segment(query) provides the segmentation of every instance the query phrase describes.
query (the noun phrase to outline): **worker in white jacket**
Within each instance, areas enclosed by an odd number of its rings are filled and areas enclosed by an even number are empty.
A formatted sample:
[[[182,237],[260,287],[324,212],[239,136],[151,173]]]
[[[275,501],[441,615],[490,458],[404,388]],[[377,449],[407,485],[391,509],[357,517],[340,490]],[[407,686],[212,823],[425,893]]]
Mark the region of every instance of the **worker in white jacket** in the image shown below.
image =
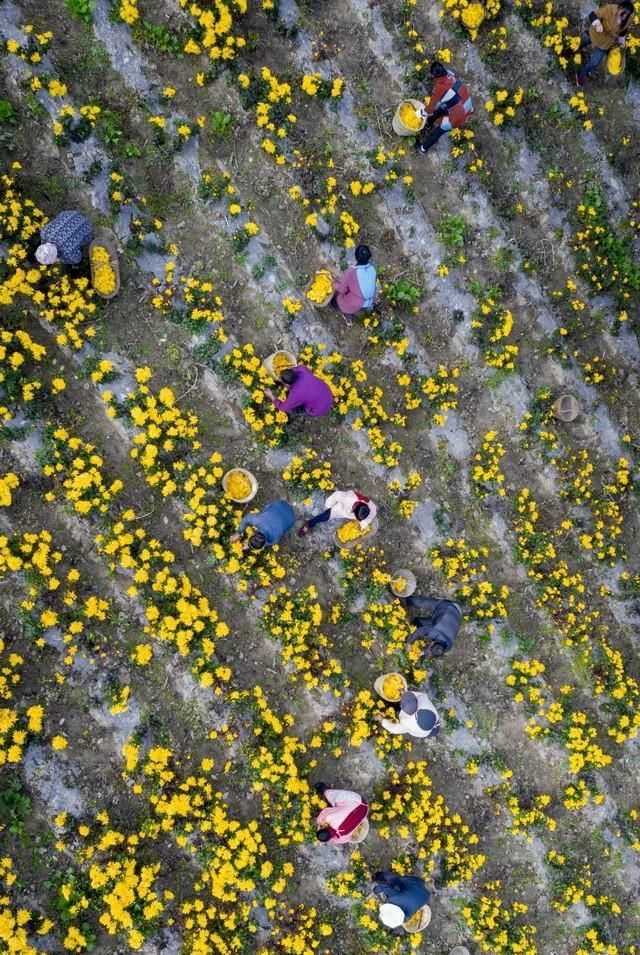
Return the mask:
[[[437,735],[441,725],[438,714],[426,693],[415,691],[407,691],[401,697],[397,723],[385,718],[380,714],[375,714],[375,718],[380,722],[383,728],[393,734],[408,734],[417,738],[427,738]]]
[[[305,521],[298,531],[298,536],[302,537],[308,535],[317,524],[326,522],[333,519],[357,520],[362,531],[373,521],[377,511],[375,503],[357,491],[353,490],[342,491],[336,490],[325,500],[325,510]]]

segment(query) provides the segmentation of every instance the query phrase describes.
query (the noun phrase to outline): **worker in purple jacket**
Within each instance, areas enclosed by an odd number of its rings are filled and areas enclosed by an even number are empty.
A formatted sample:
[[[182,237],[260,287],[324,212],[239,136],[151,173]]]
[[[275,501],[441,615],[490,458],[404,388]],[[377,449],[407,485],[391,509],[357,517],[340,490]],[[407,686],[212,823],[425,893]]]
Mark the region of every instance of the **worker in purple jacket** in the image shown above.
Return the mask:
[[[287,398],[283,401],[276,398],[270,389],[265,389],[265,393],[277,409],[284,412],[301,412],[313,417],[319,417],[327,414],[333,406],[333,394],[329,385],[305,366],[297,366],[293,368],[286,368],[280,375],[280,380],[289,387]]]
[[[348,325],[352,324],[354,316],[363,309],[369,309],[373,307],[377,289],[377,270],[371,261],[371,251],[368,246],[360,244],[356,247],[355,252],[356,265],[348,268],[334,285],[336,293],[331,301],[332,305],[340,310]]]

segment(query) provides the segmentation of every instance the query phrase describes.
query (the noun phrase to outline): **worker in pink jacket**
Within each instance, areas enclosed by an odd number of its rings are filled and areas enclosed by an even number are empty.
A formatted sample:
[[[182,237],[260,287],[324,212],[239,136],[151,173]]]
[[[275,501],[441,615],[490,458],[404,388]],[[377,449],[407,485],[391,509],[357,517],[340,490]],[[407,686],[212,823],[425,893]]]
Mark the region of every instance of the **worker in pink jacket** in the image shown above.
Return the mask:
[[[344,491],[336,490],[325,500],[325,510],[305,521],[298,531],[298,536],[303,537],[310,533],[316,525],[329,521],[330,519],[357,520],[361,530],[365,530],[368,525],[372,523],[377,513],[377,507],[373,501],[356,490],[350,490]]]
[[[317,818],[317,837],[320,841],[336,844],[345,844],[350,842],[354,833],[367,817],[369,809],[368,803],[357,793],[350,790],[328,789],[324,783],[318,783],[315,787],[316,791],[328,801],[329,807],[321,811]]]
[[[332,306],[339,309],[348,325],[352,324],[354,316],[363,309],[369,309],[373,307],[377,289],[377,271],[371,261],[371,252],[368,246],[360,244],[356,247],[355,252],[356,265],[348,268],[334,285],[336,293],[330,302]]]

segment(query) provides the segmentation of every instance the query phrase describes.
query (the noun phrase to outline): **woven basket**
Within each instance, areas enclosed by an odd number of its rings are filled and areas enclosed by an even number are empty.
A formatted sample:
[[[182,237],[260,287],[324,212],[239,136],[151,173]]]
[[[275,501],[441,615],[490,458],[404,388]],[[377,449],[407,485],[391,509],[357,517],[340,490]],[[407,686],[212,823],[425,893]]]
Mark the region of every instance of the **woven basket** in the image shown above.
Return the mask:
[[[96,236],[89,246],[89,255],[91,274],[91,282],[94,289],[99,296],[105,300],[109,300],[115,297],[120,290],[120,273],[117,249],[114,241],[108,233],[101,231]],[[109,264],[113,270],[115,275],[115,290],[111,293],[106,295],[99,292],[95,288],[95,272],[101,265],[106,263],[94,263],[92,257],[92,252],[97,247],[102,247],[109,253]]]
[[[327,308],[334,294],[335,294],[333,288],[321,302],[314,302],[307,298],[307,294],[313,283],[316,276],[308,282],[305,288],[305,301],[319,309],[323,309]],[[322,269],[318,274],[321,272],[327,274],[332,281],[335,281],[335,277],[328,269]]]
[[[391,591],[396,597],[403,598],[410,596],[415,592],[417,585],[417,581],[415,576],[411,571],[404,569],[400,569],[391,573],[392,578],[389,586]],[[406,586],[404,590],[400,592],[394,589],[394,581],[398,579],[402,579],[406,581]]]
[[[288,363],[286,367],[295,367],[297,363],[296,355],[286,350],[279,350],[268,356],[262,363],[269,376],[275,381],[279,381],[279,374],[276,374],[274,362],[281,356],[286,359]],[[281,371],[285,369],[282,367]]]
[[[383,685],[385,680],[390,676],[398,676],[403,682],[403,688],[402,692],[406,692],[408,687],[407,681],[402,674],[392,672],[394,673],[387,673],[380,676],[374,681],[374,690],[379,696],[387,702],[394,703],[398,703],[400,698],[393,700],[391,700],[383,694]]]
[[[420,101],[413,99],[408,99],[402,101],[398,106],[392,121],[392,127],[394,132],[400,136],[415,136],[419,134],[426,124],[426,119],[421,119],[421,125],[416,129],[412,129],[406,126],[400,118],[400,111],[402,106],[409,105],[415,110],[421,110],[425,105]]]
[[[423,931],[429,924],[431,920],[431,908],[427,905],[425,905],[420,909],[402,926],[407,933],[415,933]]]
[[[357,844],[362,843],[366,838],[369,832],[369,822],[366,817],[361,824],[357,828],[351,836],[350,842]]]
[[[257,493],[258,489],[258,482],[252,473],[245,469],[240,467],[236,467],[231,469],[224,474],[222,478],[222,486],[225,493],[232,500],[238,503],[243,504],[247,503],[253,499]],[[227,490],[229,479],[235,473],[239,473],[248,478],[251,485],[251,490],[248,496],[241,499],[231,497]]]
[[[552,411],[555,417],[560,420],[566,422],[572,422],[579,414],[581,409],[579,403],[572,395],[564,394],[559,397],[552,405]]]

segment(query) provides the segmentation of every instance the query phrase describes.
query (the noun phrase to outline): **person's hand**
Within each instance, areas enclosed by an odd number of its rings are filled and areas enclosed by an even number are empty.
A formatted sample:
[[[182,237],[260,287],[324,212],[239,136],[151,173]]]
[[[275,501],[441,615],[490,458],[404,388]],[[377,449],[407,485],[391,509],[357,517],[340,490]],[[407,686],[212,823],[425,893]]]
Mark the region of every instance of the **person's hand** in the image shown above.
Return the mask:
[[[270,389],[266,388],[264,391],[265,395],[271,400],[273,401],[274,397],[273,393]]]
[[[602,33],[603,31],[603,26],[600,20],[596,19],[597,20],[594,20],[592,24],[597,33]]]
[[[617,39],[618,45],[623,48],[626,46],[626,37],[624,36],[619,36]]]
[[[377,712],[373,714],[375,720],[379,723],[381,723],[384,718],[382,714]]]
[[[425,119],[429,116],[428,115],[426,108],[423,107],[415,111],[418,118]]]
[[[229,540],[232,544],[233,543],[237,542],[240,538],[240,534],[239,533],[235,533],[230,536]]]

